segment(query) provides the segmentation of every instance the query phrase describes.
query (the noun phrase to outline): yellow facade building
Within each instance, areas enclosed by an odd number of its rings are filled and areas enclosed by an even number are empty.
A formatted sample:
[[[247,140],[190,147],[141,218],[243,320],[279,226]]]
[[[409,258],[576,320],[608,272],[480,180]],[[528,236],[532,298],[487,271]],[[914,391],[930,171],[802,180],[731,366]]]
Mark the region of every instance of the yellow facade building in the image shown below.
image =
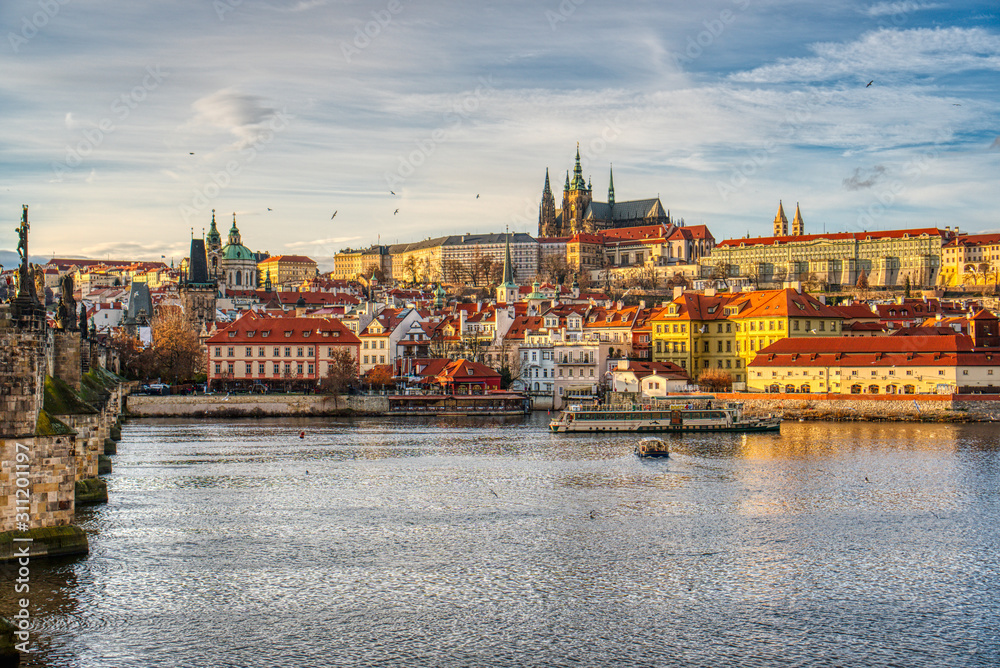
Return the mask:
[[[317,275],[317,263],[308,257],[297,255],[280,255],[267,258],[257,264],[259,286],[263,286],[268,277],[275,289],[293,290],[300,283]]]
[[[939,283],[944,286],[953,287],[970,287],[996,285],[1000,280],[1000,234],[958,235],[942,247],[942,262]]]

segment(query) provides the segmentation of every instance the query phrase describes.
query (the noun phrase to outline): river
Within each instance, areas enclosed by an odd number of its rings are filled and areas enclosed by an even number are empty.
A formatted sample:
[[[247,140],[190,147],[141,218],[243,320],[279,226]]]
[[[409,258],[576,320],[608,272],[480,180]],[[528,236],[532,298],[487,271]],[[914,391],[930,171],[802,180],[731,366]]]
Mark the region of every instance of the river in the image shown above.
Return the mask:
[[[78,512],[78,523],[91,535],[89,557],[31,563],[32,650],[21,666],[138,668],[192,666],[1000,666],[1000,449],[995,425],[786,422],[780,434],[671,436],[672,457],[654,462],[634,458],[632,436],[549,435],[544,413],[523,419],[284,419],[209,421],[155,419],[127,422],[108,482],[110,503]],[[14,611],[13,567],[1,566],[0,614]]]

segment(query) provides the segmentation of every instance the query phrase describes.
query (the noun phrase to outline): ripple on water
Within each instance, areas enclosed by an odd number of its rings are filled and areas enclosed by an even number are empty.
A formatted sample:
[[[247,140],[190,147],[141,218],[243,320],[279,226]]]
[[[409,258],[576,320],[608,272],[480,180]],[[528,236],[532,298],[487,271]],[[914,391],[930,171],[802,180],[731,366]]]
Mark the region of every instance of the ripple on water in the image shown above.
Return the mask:
[[[781,435],[726,435],[671,439],[672,457],[654,462],[635,459],[630,437],[550,435],[543,414],[527,421],[377,420],[142,421],[126,423],[109,484],[111,503],[79,513],[93,548],[88,558],[32,565],[36,650],[26,666],[116,667],[289,665],[454,666],[485,665],[808,666],[819,665],[1000,666],[1000,647],[994,629],[999,607],[998,449],[987,427],[952,425],[911,426],[798,423],[783,426]],[[11,607],[13,593],[2,590],[0,605]]]

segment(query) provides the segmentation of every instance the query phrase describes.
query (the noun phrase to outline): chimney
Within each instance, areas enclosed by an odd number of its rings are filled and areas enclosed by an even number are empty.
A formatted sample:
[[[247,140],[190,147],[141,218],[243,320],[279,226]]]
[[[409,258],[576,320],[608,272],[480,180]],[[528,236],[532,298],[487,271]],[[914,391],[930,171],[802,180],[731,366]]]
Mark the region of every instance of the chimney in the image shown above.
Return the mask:
[[[681,286],[675,286],[673,289],[673,298],[676,299],[682,296],[685,289]]]
[[[705,289],[704,294],[707,297],[712,297],[716,295],[717,293],[716,289],[714,287],[710,287]]]
[[[640,300],[639,303],[639,310],[643,310],[646,308],[646,304],[645,300]]]

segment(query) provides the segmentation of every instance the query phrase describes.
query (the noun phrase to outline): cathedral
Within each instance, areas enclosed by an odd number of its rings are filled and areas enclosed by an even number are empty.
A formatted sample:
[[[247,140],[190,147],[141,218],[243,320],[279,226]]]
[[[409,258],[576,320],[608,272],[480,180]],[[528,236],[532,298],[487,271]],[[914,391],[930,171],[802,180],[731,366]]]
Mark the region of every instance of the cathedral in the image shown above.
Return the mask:
[[[559,237],[570,236],[580,233],[595,233],[601,230],[652,225],[662,225],[669,228],[672,223],[669,212],[665,210],[658,198],[615,202],[613,172],[610,173],[607,203],[593,201],[591,184],[583,180],[578,143],[572,178],[567,170],[562,200],[562,208],[556,209],[547,169],[539,213],[538,237]]]
[[[773,237],[784,237],[789,236],[789,227],[787,219],[783,209],[782,203],[779,199],[779,207],[773,225]],[[801,215],[798,202],[792,224],[791,236],[804,236],[804,222]]]

